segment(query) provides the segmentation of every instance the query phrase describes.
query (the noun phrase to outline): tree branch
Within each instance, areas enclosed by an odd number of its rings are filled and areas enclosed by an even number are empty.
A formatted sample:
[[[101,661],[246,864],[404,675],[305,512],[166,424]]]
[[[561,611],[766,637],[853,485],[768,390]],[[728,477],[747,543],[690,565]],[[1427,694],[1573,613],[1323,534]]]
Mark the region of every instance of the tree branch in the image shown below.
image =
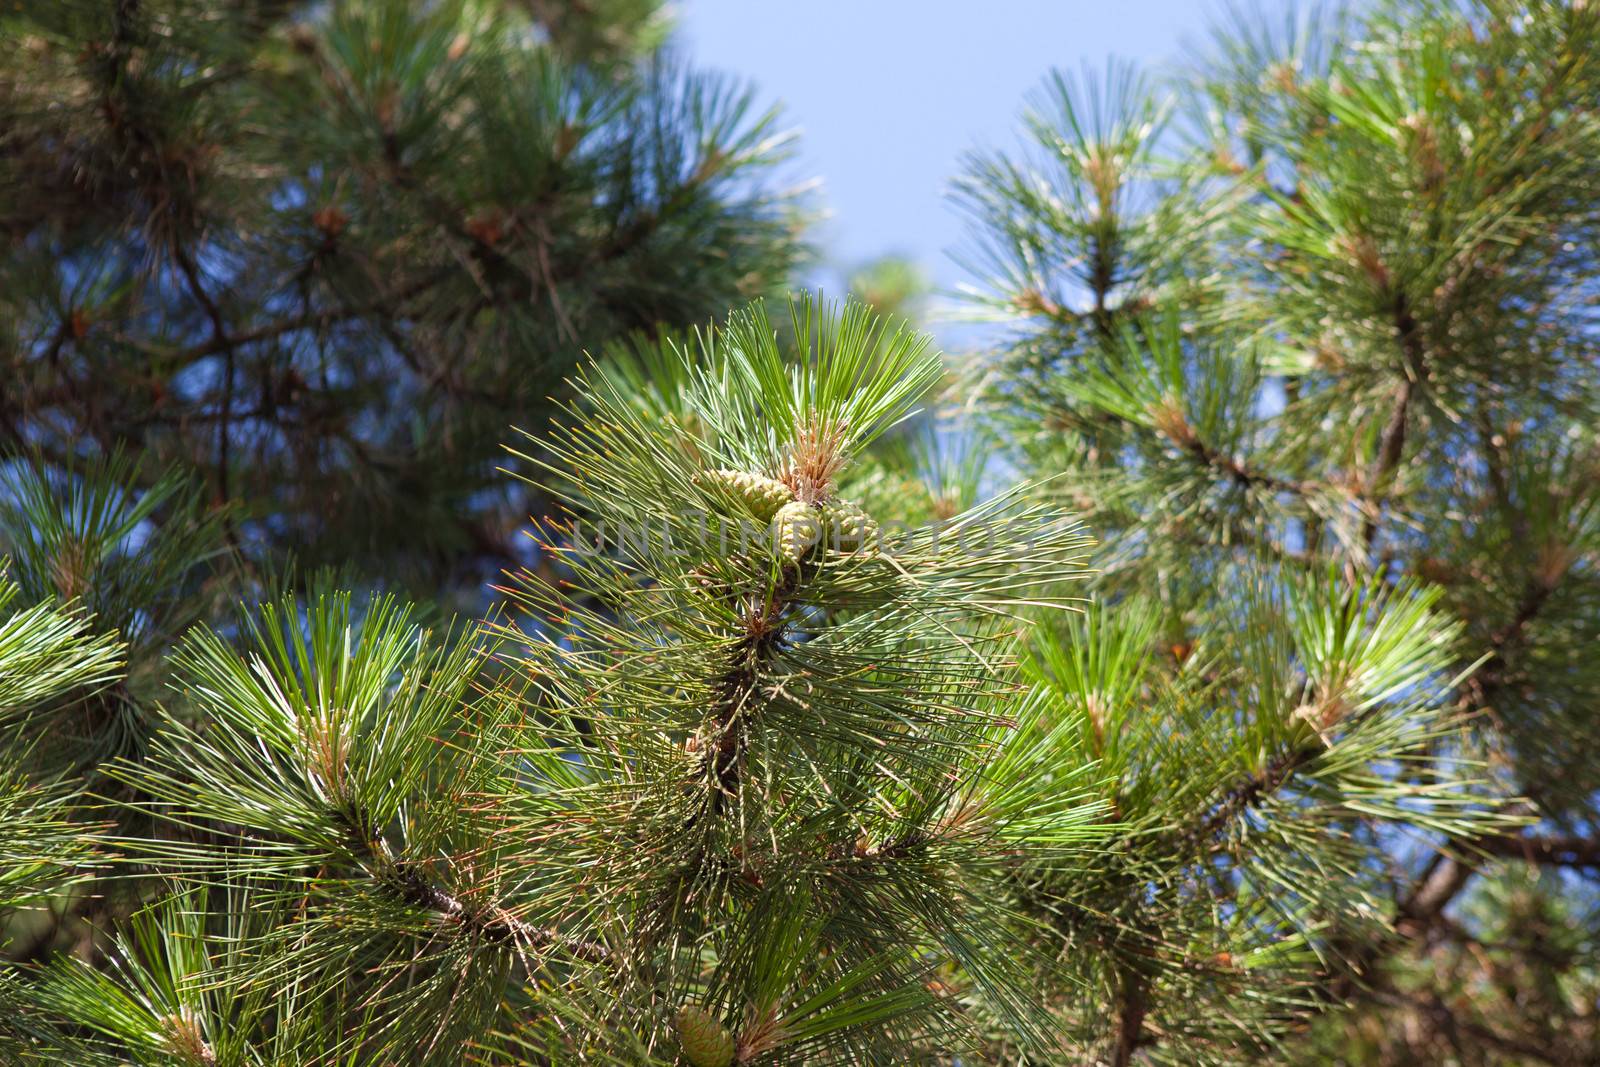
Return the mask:
[[[359,811],[340,809],[333,813],[348,831],[348,846],[360,869],[407,904],[443,915],[468,933],[492,943],[540,949],[557,948],[588,962],[604,963],[613,960],[611,949],[598,942],[574,937],[552,927],[538,927],[519,918],[500,905],[472,906],[433,881],[418,863],[396,856],[388,841],[363,829],[367,820]]]
[[[1128,1067],[1136,1050],[1143,1041],[1143,1022],[1148,1010],[1148,1003],[1145,977],[1134,972],[1124,971],[1120,993],[1117,1023],[1117,1037],[1111,1060],[1113,1067]]]
[[[1520,1058],[1557,1067],[1564,1067],[1570,1061],[1554,1056],[1546,1049],[1507,1036],[1468,1020],[1460,1020],[1436,995],[1425,998],[1420,994],[1409,997],[1397,995],[1384,998],[1389,1004],[1409,1009],[1426,1018],[1435,1029],[1450,1032],[1452,1041],[1459,1042],[1460,1037],[1465,1037],[1474,1042]]]
[[[1185,843],[1191,845],[1207,840],[1223,830],[1235,818],[1284,786],[1298,770],[1310,762],[1323,750],[1319,747],[1303,745],[1280,753],[1259,770],[1235,783],[1226,793],[1204,821],[1181,838]]]
[[[1366,488],[1371,509],[1363,525],[1363,544],[1370,550],[1376,538],[1378,523],[1375,500],[1388,488],[1403,458],[1411,412],[1417,389],[1428,373],[1426,351],[1420,325],[1404,292],[1396,292],[1392,313],[1393,326],[1402,350],[1404,377],[1395,394],[1393,410],[1381,436],[1377,456],[1366,480]]]
[[[191,293],[204,311],[212,327],[212,341],[224,358],[225,364],[220,403],[220,414],[217,425],[218,495],[220,501],[226,503],[229,499],[229,472],[232,412],[236,380],[236,349],[229,339],[229,330],[220,308],[205,289],[200,278],[197,266],[186,248],[174,241],[173,255],[186,281]],[[231,523],[229,519],[229,540],[234,539]]]
[[[745,732],[741,726],[749,715],[749,706],[759,679],[759,669],[770,657],[784,631],[783,614],[798,579],[798,569],[787,567],[777,587],[767,592],[754,595],[745,616],[746,634],[735,647],[728,670],[719,684],[720,691],[715,714],[715,739],[704,758],[713,771],[718,788],[713,798],[714,807],[722,796],[730,795],[737,790],[744,747]]]
[[[407,903],[444,915],[463,929],[490,942],[523,945],[536,949],[557,948],[588,962],[609,963],[613,955],[608,947],[597,942],[570,936],[552,927],[539,927],[518,918],[502,907],[473,908],[426,878],[415,866],[404,861],[391,861],[387,879]]]
[[[1564,834],[1542,835],[1520,835],[1507,833],[1474,839],[1471,845],[1478,850],[1493,856],[1522,860],[1531,864],[1561,867],[1600,867],[1600,838]]]
[[[1197,459],[1200,464],[1214,469],[1244,488],[1262,488],[1303,497],[1312,496],[1315,487],[1310,483],[1281,478],[1275,475],[1247,466],[1238,458],[1215,449],[1191,431],[1187,439],[1181,443],[1187,453]]]

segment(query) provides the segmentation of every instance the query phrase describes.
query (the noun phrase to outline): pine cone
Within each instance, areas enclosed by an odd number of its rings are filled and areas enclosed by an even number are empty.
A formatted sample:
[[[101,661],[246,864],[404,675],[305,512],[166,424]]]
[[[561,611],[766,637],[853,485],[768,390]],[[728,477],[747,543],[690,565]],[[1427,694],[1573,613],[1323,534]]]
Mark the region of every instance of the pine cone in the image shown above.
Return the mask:
[[[880,526],[861,508],[851,501],[839,500],[824,506],[823,515],[826,543],[829,547],[841,552],[870,551],[877,545]]]
[[[732,1034],[707,1012],[695,1005],[683,1005],[677,1013],[675,1021],[682,1051],[692,1067],[730,1067],[736,1046]]]
[[[791,563],[797,563],[807,555],[814,546],[821,542],[824,531],[824,523],[822,513],[801,501],[793,501],[779,508],[772,521],[772,534],[773,542],[780,556]]]
[[[754,516],[763,522],[770,522],[779,510],[794,499],[792,491],[781,482],[762,476],[734,470],[719,469],[697,476],[698,481],[719,486],[725,491],[740,499]]]

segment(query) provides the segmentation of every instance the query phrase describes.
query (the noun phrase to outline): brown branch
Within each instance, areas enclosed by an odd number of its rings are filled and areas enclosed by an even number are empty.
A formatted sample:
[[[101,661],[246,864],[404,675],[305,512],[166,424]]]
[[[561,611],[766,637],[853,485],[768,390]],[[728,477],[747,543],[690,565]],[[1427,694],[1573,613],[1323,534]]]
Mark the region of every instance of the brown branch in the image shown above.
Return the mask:
[[[1103,344],[1110,344],[1115,336],[1112,317],[1107,305],[1107,299],[1115,281],[1115,270],[1118,247],[1115,237],[1115,230],[1112,226],[1109,233],[1096,232],[1090,237],[1092,267],[1090,280],[1094,304],[1092,316],[1097,335]]]
[[[1238,458],[1215,449],[1192,432],[1182,444],[1186,452],[1204,465],[1216,470],[1244,488],[1262,488],[1278,492],[1283,492],[1302,497],[1312,496],[1316,488],[1313,484],[1284,478],[1247,466]]]
[[[1537,573],[1528,582],[1511,618],[1491,634],[1488,641],[1489,657],[1479,669],[1465,684],[1465,699],[1477,708],[1492,708],[1496,693],[1506,684],[1505,671],[1508,654],[1520,646],[1526,635],[1527,628],[1544,608],[1559,582],[1552,582]]]
[[[587,962],[604,963],[612,959],[611,949],[597,942],[570,936],[554,928],[537,926],[520,919],[503,908],[473,908],[429,880],[415,866],[404,861],[392,861],[385,880],[394,886],[405,901],[411,905],[439,913],[473,935],[493,943],[522,945],[537,949],[557,948]]]
[[[1380,438],[1379,448],[1365,486],[1371,510],[1363,525],[1363,543],[1370,550],[1376,538],[1378,523],[1376,499],[1389,487],[1404,455],[1410,418],[1418,387],[1428,375],[1426,349],[1420,325],[1404,292],[1396,292],[1391,314],[1395,333],[1402,350],[1404,378],[1395,393],[1393,410]]]
[[[1313,482],[1285,478],[1251,467],[1238,457],[1220,450],[1202,438],[1188,419],[1179,400],[1170,398],[1149,406],[1150,428],[1202,467],[1219,473],[1240,487],[1247,489],[1262,489],[1290,494],[1304,499],[1323,494],[1327,490]],[[1118,418],[1123,424],[1136,425],[1130,419]]]
[[[1420,940],[1441,921],[1444,911],[1466,887],[1477,872],[1477,864],[1466,855],[1470,850],[1510,858],[1531,858],[1535,861],[1586,867],[1600,862],[1600,845],[1573,838],[1526,838],[1516,834],[1490,833],[1460,843],[1461,856],[1436,851],[1410,889],[1399,901],[1390,926],[1406,943]],[[1552,590],[1548,583],[1536,580],[1530,583],[1510,620],[1490,636],[1491,658],[1468,684],[1467,700],[1478,707],[1490,707],[1496,691],[1505,684],[1502,668],[1505,654],[1520,642],[1528,626],[1545,604]],[[1395,945],[1375,940],[1363,944],[1350,961],[1347,972],[1330,991],[1337,1001],[1349,996],[1357,984],[1366,981]],[[1508,809],[1511,814],[1531,814],[1534,808],[1525,802],[1517,802]]]
[[[1396,994],[1383,999],[1391,1005],[1407,1008],[1426,1018],[1436,1031],[1444,1031],[1452,1042],[1459,1046],[1462,1037],[1471,1041],[1520,1058],[1557,1067],[1563,1067],[1571,1061],[1554,1056],[1545,1048],[1500,1034],[1489,1028],[1468,1020],[1461,1020],[1434,994],[1425,999],[1421,993],[1408,997]]]
[[[1146,981],[1143,975],[1128,971],[1123,973],[1122,986],[1119,995],[1116,1044],[1113,1051],[1112,1062],[1113,1067],[1128,1067],[1136,1050],[1143,1041],[1143,1023],[1148,1011]]]
[[[777,587],[764,594],[756,594],[745,616],[746,635],[735,645],[728,669],[719,682],[714,719],[715,741],[703,760],[713,771],[718,788],[713,797],[713,807],[720,803],[720,797],[731,795],[737,790],[746,736],[743,725],[750,715],[749,706],[760,679],[760,668],[770,657],[784,633],[783,615],[798,579],[798,569],[789,566]]]
[[[441,282],[448,276],[443,273],[429,275],[395,291],[358,304],[303,313],[233,333],[216,334],[204,341],[184,349],[175,356],[178,361],[187,362],[309,328],[321,328],[382,313],[405,301],[415,298]],[[130,341],[148,350],[153,346]]]
[[[1396,932],[1415,940],[1439,924],[1445,909],[1467,885],[1477,870],[1470,861],[1436,852],[1408,894],[1402,898],[1392,923]],[[1510,619],[1489,637],[1491,658],[1468,683],[1466,700],[1479,707],[1492,707],[1496,692],[1506,684],[1505,657],[1524,640],[1528,625],[1538,616],[1560,580],[1536,575],[1530,580]],[[1406,420],[1417,383],[1427,376],[1426,352],[1419,325],[1401,293],[1394,306],[1394,324],[1407,364],[1407,379],[1396,395],[1396,407],[1380,447],[1378,469],[1387,479],[1403,453]],[[1497,832],[1463,843],[1491,855],[1562,865],[1589,866],[1600,860],[1600,844],[1586,838],[1523,836]],[[1367,943],[1346,980],[1334,989],[1336,998],[1356,980],[1369,974],[1393,944]],[[1489,472],[1499,499],[1505,501],[1505,488],[1498,472],[1492,433],[1484,439]],[[1535,137],[1542,137],[1549,113],[1548,105],[1533,127]],[[1375,515],[1368,521],[1366,542],[1370,545],[1377,524]],[[1515,804],[1510,810],[1531,813],[1531,805]]]
[[[1406,894],[1399,901],[1390,925],[1404,943],[1415,943],[1441,922],[1444,911],[1477,874],[1477,864],[1467,855],[1471,851],[1507,858],[1522,858],[1553,865],[1579,867],[1600,865],[1600,843],[1573,837],[1529,837],[1506,833],[1489,833],[1460,843],[1460,856],[1436,851]],[[1506,683],[1503,669],[1506,654],[1521,642],[1528,626],[1546,604],[1554,586],[1535,577],[1526,588],[1511,618],[1490,636],[1491,658],[1469,682],[1465,699],[1479,707],[1491,706],[1496,692]],[[1347,971],[1329,990],[1333,1000],[1342,1000],[1351,995],[1357,985],[1369,979],[1383,959],[1396,947],[1394,943],[1372,940],[1362,944],[1349,960]],[[1533,814],[1533,806],[1519,801],[1508,808],[1510,814]]]
[[[1400,901],[1391,924],[1397,933],[1410,937],[1420,937],[1438,920],[1446,908],[1463,889],[1475,872],[1474,866],[1456,857],[1441,852],[1435,854],[1411,889]]]
[[[1537,575],[1526,587],[1512,619],[1490,636],[1490,645],[1498,659],[1503,659],[1505,653],[1519,645],[1525,635],[1527,627],[1544,607],[1555,586]]]
[[[327,327],[384,313],[421,295],[449,278],[453,272],[440,271],[421,278],[395,291],[352,305],[303,313],[235,332],[214,332],[211,337],[182,350],[174,357],[181,362],[189,362],[306,329]],[[554,269],[546,273],[546,282],[551,285],[580,279],[588,268],[624,255],[640,245],[655,231],[654,221],[647,225],[636,223],[614,235],[598,254],[567,270]],[[489,296],[470,305],[469,315],[495,305],[496,300]],[[512,302],[531,294],[512,294]],[[148,350],[153,347],[140,342],[128,341]]]
[[[1298,770],[1306,765],[1320,753],[1321,749],[1310,745],[1303,745],[1278,754],[1259,770],[1235,783],[1212,809],[1210,815],[1197,827],[1184,834],[1182,840],[1190,845],[1205,841],[1222,831],[1232,820],[1258,804],[1284,786]]]
[[[1600,867],[1600,838],[1561,834],[1547,835],[1522,835],[1508,833],[1475,838],[1471,844],[1477,850],[1496,857],[1519,859],[1531,864],[1560,867]]]
[[[1491,855],[1522,856],[1522,851],[1512,852],[1516,842],[1539,840],[1496,831],[1459,842],[1457,855],[1438,850],[1430,858],[1410,888],[1399,900],[1389,924],[1397,939],[1366,938],[1357,945],[1344,945],[1345,967],[1325,991],[1330,1003],[1344,1002],[1374,977],[1381,962],[1402,945],[1418,943],[1445,920],[1444,912],[1478,873],[1478,866],[1468,855],[1473,850]],[[1526,801],[1518,801],[1508,805],[1503,814],[1514,816],[1532,814],[1533,808]],[[1600,844],[1592,846],[1600,858]]]
[[[236,383],[236,349],[229,341],[229,329],[220,308],[205,289],[196,264],[186,248],[174,241],[172,252],[192,294],[202,308],[211,324],[213,342],[224,357],[225,362],[219,418],[217,423],[218,483],[218,499],[225,504],[229,499],[229,470],[233,402]],[[235,540],[230,519],[229,532],[230,540]]]
[[[347,845],[360,868],[407,904],[442,915],[473,936],[494,944],[537,949],[556,948],[586,962],[607,963],[614,957],[610,949],[599,942],[574,937],[552,927],[540,927],[519,918],[502,906],[472,906],[433,881],[418,864],[396,856],[385,838],[371,835],[365,827],[371,822],[359,811],[352,808],[340,808],[332,813],[348,831]]]
[[[1527,541],[1527,516],[1522,510],[1512,507],[1511,494],[1505,471],[1505,459],[1501,445],[1496,443],[1496,435],[1486,406],[1480,401],[1476,406],[1475,414],[1480,447],[1483,453],[1485,470],[1496,504],[1501,510],[1509,513],[1516,537],[1523,542]]]

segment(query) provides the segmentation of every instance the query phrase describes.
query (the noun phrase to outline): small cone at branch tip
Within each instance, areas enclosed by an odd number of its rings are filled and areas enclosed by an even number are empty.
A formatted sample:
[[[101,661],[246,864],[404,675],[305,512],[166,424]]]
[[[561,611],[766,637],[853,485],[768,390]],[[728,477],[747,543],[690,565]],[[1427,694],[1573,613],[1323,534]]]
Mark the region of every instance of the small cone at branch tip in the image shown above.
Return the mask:
[[[729,1067],[734,1057],[735,1043],[733,1035],[712,1016],[698,1006],[686,1004],[679,1009],[675,1018],[681,1049],[692,1067]]]
[[[770,522],[780,509],[794,500],[794,495],[790,488],[777,480],[758,475],[727,469],[718,469],[697,475],[695,480],[703,484],[715,485],[741,500],[752,514],[762,522]]]
[[[800,501],[795,501],[782,506],[772,518],[772,535],[774,547],[782,558],[791,563],[797,563],[807,555],[813,547],[823,540],[824,522],[820,511]]]

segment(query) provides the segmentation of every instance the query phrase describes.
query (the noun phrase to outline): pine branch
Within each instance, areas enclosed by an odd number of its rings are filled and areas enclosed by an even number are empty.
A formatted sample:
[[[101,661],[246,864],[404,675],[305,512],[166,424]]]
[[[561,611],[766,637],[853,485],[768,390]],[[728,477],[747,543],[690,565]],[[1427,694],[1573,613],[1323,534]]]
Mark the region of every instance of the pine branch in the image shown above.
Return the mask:
[[[1403,379],[1395,393],[1391,415],[1381,434],[1378,451],[1364,485],[1371,510],[1363,525],[1362,542],[1370,552],[1378,531],[1378,501],[1387,490],[1403,458],[1416,392],[1428,374],[1427,352],[1420,325],[1405,294],[1402,290],[1396,292],[1392,313],[1393,328],[1403,353]]]
[[[213,333],[207,339],[177,351],[166,349],[132,337],[118,337],[119,341],[178,364],[187,365],[210,356],[306,330],[320,330],[346,322],[378,316],[393,316],[401,312],[407,302],[421,296],[450,278],[450,272],[434,272],[393,291],[345,306],[305,312],[234,332]]]
[[[1111,1060],[1113,1067],[1128,1067],[1139,1047],[1144,1044],[1143,1025],[1149,1006],[1147,999],[1147,984],[1143,976],[1131,971],[1124,971],[1121,983],[1121,991],[1117,1013],[1116,1038]]]
[[[175,241],[172,253],[196,302],[202,307],[211,325],[213,341],[224,358],[224,368],[221,386],[221,397],[216,429],[217,445],[217,496],[220,501],[229,501],[230,451],[233,435],[233,409],[237,368],[236,348],[229,340],[229,329],[220,308],[205,289],[196,266],[187,248]],[[237,547],[237,535],[230,515],[225,521],[230,542]]]
[[[1186,832],[1181,839],[1189,846],[1208,841],[1223,831],[1236,819],[1261,803],[1289,783],[1296,772],[1310,763],[1324,750],[1321,746],[1307,744],[1281,751],[1257,771],[1241,779],[1227,790],[1202,823]]]
[[[1196,431],[1185,423],[1182,429],[1175,432],[1168,430],[1165,435],[1177,444],[1198,463],[1221,474],[1244,489],[1265,489],[1311,499],[1320,489],[1312,483],[1283,478],[1248,465],[1238,457],[1220,451],[1200,437]]]
[[[702,759],[713,774],[717,789],[712,798],[711,812],[715,813],[724,799],[733,795],[738,789],[741,761],[746,741],[744,726],[755,713],[752,703],[757,697],[763,667],[769,664],[787,629],[785,616],[788,600],[798,583],[798,568],[787,566],[777,586],[769,592],[758,592],[744,598],[742,623],[746,634],[734,647],[727,672],[717,685],[719,696],[712,715],[714,744]]]
[[[510,944],[538,949],[557,948],[585,962],[608,963],[614,958],[611,949],[597,942],[573,937],[552,927],[540,927],[520,919],[501,906],[468,905],[428,879],[418,866],[401,860],[389,860],[381,882],[395,886],[404,901],[414,906],[439,913],[454,922],[469,935],[497,944]]]
[[[1571,834],[1499,834],[1475,838],[1470,842],[1472,849],[1508,859],[1519,859],[1531,864],[1559,867],[1590,868],[1600,867],[1600,837]]]
[[[1432,1026],[1451,1035],[1452,1044],[1459,1048],[1464,1044],[1461,1038],[1522,1059],[1557,1067],[1574,1067],[1571,1061],[1554,1054],[1545,1047],[1504,1035],[1490,1028],[1468,1020],[1460,1019],[1455,1012],[1436,995],[1414,993],[1409,995],[1401,994],[1387,994],[1379,998],[1382,1003],[1411,1010],[1426,1018]]]
[[[1436,851],[1399,901],[1389,925],[1402,938],[1398,945],[1371,940],[1348,953],[1345,974],[1330,988],[1330,996],[1337,1002],[1351,996],[1356,984],[1368,980],[1382,963],[1399,945],[1419,943],[1441,920],[1447,907],[1464,891],[1478,871],[1478,864],[1470,857],[1473,850],[1509,858],[1544,857],[1558,865],[1589,866],[1589,858],[1594,855],[1582,839],[1549,839],[1542,845],[1539,838],[1493,833],[1475,836],[1460,843],[1456,852]],[[1472,705],[1491,708],[1496,692],[1507,683],[1503,671],[1506,654],[1521,641],[1528,625],[1538,616],[1556,586],[1537,575],[1528,583],[1511,619],[1490,636],[1491,658],[1467,681],[1466,694]],[[1508,815],[1531,815],[1532,805],[1517,803],[1508,808]]]

